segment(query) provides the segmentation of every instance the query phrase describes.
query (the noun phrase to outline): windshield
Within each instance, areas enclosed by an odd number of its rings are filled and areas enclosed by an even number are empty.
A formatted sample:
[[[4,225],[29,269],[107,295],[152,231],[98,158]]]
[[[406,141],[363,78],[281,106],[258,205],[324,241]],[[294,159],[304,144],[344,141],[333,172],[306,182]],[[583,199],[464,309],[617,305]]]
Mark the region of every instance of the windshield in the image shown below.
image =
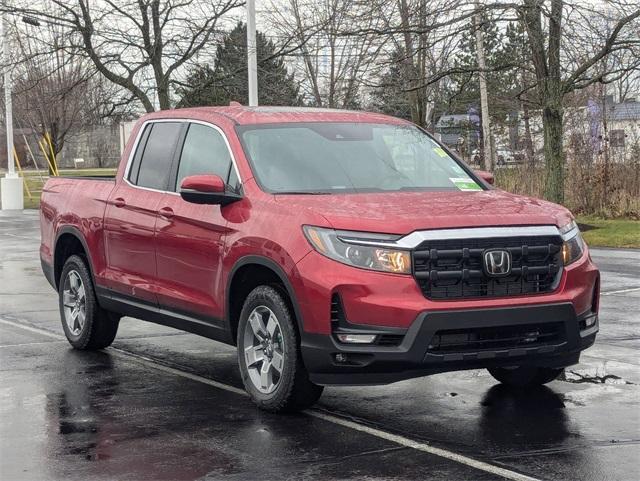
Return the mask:
[[[249,125],[236,127],[258,182],[264,190],[274,193],[315,193],[429,190],[482,190],[480,184],[436,142],[416,127],[381,124],[318,122],[314,123]]]

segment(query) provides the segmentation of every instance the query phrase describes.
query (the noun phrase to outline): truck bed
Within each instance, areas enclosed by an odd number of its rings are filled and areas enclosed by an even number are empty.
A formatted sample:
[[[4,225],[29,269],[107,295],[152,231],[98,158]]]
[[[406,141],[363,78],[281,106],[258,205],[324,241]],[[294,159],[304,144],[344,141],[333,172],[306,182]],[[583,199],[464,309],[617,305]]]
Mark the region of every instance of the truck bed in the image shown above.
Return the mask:
[[[74,229],[88,242],[92,244],[101,239],[103,226],[104,213],[111,194],[116,185],[114,176],[67,176],[65,177],[52,177],[45,183],[41,196],[41,247],[40,251],[43,262],[53,265],[53,255],[60,224],[64,224],[68,228]],[[103,255],[99,248],[95,251]]]

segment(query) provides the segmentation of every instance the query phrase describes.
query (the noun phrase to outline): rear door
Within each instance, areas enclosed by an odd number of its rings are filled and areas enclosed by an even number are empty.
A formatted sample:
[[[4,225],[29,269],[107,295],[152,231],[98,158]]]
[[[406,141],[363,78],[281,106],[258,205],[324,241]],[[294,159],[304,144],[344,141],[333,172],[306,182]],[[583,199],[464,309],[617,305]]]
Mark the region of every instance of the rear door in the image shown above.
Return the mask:
[[[156,230],[157,274],[159,287],[158,296],[161,307],[205,320],[216,325],[220,324],[223,314],[223,297],[218,298],[215,293],[221,291],[221,262],[227,225],[225,213],[232,206],[206,205],[191,204],[183,200],[177,192],[183,177],[199,174],[216,174],[234,188],[239,190],[239,180],[227,141],[221,129],[208,124],[190,122],[185,136],[169,186],[170,193],[163,196],[160,202]]]
[[[167,189],[172,164],[180,136],[187,124],[175,121],[171,122],[156,121],[146,124],[139,136],[133,154],[130,159],[122,181],[118,182],[109,199],[105,215],[105,248],[107,268],[107,284],[110,289],[120,294],[132,297],[149,304],[157,305],[157,274],[154,232],[159,204]]]

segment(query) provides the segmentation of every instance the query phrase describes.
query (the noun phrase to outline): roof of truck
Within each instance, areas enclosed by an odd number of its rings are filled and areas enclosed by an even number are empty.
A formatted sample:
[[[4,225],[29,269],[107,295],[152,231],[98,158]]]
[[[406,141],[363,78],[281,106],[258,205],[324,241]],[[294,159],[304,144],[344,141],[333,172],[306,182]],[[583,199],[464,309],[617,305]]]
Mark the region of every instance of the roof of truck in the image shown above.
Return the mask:
[[[368,123],[407,124],[407,121],[379,113],[321,108],[297,107],[277,107],[269,106],[251,107],[239,105],[220,107],[202,107],[179,109],[169,111],[176,115],[186,118],[201,118],[212,114],[222,115],[241,125],[254,124],[301,122],[343,122]]]

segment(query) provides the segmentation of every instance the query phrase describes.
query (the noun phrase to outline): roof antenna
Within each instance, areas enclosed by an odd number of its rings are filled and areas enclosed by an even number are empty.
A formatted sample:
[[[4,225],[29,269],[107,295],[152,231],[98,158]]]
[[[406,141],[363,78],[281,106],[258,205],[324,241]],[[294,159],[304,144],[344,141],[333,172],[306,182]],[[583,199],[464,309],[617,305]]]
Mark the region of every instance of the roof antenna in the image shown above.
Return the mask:
[[[242,106],[242,104],[236,101],[230,101],[229,104],[229,106],[237,107]]]

